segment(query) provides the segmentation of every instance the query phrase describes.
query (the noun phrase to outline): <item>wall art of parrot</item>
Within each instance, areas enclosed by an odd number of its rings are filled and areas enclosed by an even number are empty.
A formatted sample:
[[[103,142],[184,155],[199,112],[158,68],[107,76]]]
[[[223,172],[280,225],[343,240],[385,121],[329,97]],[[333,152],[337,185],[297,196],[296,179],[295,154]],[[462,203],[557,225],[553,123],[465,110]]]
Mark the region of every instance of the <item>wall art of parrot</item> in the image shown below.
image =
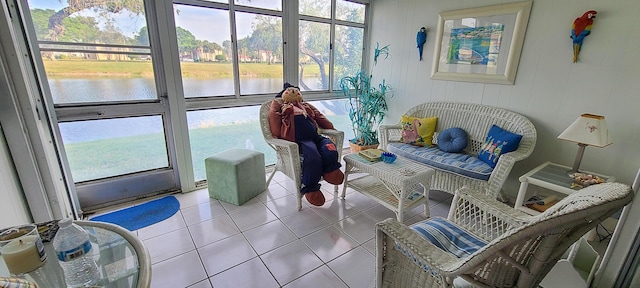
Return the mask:
[[[417,46],[419,54],[419,60],[422,61],[423,47],[426,42],[427,35],[426,33],[426,29],[425,27],[421,27],[419,32],[417,34],[416,38]]]
[[[585,37],[590,34],[593,22],[593,18],[596,18],[597,11],[591,10],[586,12],[580,17],[575,19],[572,26],[571,37],[573,41],[573,51],[574,55],[573,58],[573,62],[576,63]]]

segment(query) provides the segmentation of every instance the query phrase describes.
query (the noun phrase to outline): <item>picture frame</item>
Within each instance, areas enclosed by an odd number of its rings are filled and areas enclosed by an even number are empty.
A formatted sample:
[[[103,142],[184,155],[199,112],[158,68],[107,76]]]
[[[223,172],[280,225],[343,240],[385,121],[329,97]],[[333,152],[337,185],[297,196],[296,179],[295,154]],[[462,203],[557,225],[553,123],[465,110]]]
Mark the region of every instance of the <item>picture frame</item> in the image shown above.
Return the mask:
[[[459,10],[442,12],[439,15],[432,72],[431,79],[483,83],[506,84],[514,84],[530,13],[532,5],[532,1],[519,2]]]

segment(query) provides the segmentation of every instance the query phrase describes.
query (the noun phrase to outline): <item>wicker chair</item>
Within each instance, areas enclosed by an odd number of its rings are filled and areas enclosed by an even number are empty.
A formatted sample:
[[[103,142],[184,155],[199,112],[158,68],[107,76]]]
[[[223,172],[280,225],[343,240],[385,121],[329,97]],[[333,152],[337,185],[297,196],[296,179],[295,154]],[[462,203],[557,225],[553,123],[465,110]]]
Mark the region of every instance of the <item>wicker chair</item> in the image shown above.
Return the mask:
[[[432,189],[443,191],[453,194],[457,190],[465,186],[487,193],[495,198],[499,198],[502,187],[516,162],[523,160],[530,156],[535,146],[537,139],[537,132],[535,127],[528,118],[520,114],[502,108],[474,103],[452,102],[426,102],[410,108],[404,115],[421,118],[428,117],[438,117],[436,132],[442,131],[447,128],[459,127],[465,130],[468,135],[469,143],[464,152],[473,156],[477,156],[481,150],[487,134],[493,123],[506,130],[523,136],[517,150],[501,155],[488,180],[475,179],[435,167],[435,174],[430,184]],[[380,147],[385,150],[390,142],[400,142],[402,127],[400,122],[396,124],[387,124],[379,126]]]
[[[633,195],[629,186],[621,183],[605,183],[588,187],[568,196],[540,215],[530,216],[505,205],[485,194],[466,188],[461,189],[455,193],[447,221],[465,230],[488,243],[469,255],[459,258],[438,248],[413,229],[402,224],[393,219],[388,219],[376,225],[377,273],[377,287],[447,287],[458,286],[460,279],[475,287],[536,287],[569,247],[581,237],[603,220],[622,208],[632,200]]]
[[[277,170],[283,173],[295,182],[295,186],[299,191],[301,187],[301,177],[302,171],[300,157],[297,143],[273,137],[270,130],[268,118],[270,106],[272,101],[268,101],[262,104],[260,111],[260,121],[262,133],[265,141],[269,146],[275,150],[277,158],[275,166],[267,181],[267,187]],[[321,134],[331,139],[334,143],[338,152],[338,159],[341,159],[344,137],[344,132],[336,130],[326,129],[320,129]],[[302,210],[302,199],[303,195],[298,192],[297,203],[298,210]],[[339,189],[337,184],[334,189],[335,194]]]

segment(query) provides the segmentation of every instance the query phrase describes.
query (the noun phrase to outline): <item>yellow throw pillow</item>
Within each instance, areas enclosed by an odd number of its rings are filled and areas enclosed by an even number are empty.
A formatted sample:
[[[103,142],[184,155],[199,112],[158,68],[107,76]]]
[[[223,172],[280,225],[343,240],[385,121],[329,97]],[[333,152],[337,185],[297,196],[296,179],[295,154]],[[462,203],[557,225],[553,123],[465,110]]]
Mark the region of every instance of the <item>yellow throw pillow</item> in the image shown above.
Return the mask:
[[[401,142],[418,146],[426,146],[430,147],[434,145],[432,143],[433,139],[433,135],[435,131],[437,122],[437,117],[423,118],[410,117],[404,115],[401,117],[402,131],[402,137]]]

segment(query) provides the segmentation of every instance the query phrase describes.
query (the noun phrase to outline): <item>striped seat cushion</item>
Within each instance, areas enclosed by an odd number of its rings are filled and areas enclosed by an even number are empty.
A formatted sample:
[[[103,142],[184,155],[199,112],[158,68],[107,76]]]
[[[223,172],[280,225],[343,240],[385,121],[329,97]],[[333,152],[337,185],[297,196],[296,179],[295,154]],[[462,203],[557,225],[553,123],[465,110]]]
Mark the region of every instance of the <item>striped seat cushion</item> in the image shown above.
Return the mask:
[[[473,235],[467,231],[453,223],[445,219],[437,217],[412,225],[411,228],[416,231],[422,236],[441,249],[454,255],[458,258],[462,258],[473,254],[488,243],[484,240]]]
[[[481,180],[488,180],[493,171],[493,167],[476,157],[463,153],[451,153],[443,151],[435,147],[422,147],[409,144],[391,142],[387,146],[387,151],[425,164],[434,168],[469,177]]]
[[[415,224],[410,227],[426,239],[441,249],[453,255],[458,258],[462,258],[472,254],[487,244],[484,240],[475,236],[453,223],[442,218],[436,217]],[[429,267],[420,261],[398,243],[395,248],[401,251],[426,271],[429,271]]]

